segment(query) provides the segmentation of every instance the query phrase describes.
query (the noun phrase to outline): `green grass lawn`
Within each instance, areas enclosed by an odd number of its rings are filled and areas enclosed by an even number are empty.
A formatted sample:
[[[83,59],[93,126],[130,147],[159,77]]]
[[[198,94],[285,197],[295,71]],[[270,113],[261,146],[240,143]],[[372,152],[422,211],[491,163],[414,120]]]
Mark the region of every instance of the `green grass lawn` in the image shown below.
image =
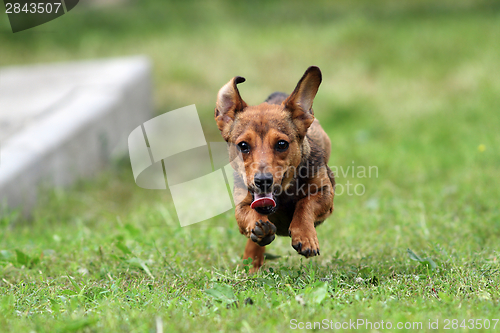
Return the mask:
[[[277,238],[267,249],[274,256],[259,274],[249,276],[241,257],[246,240],[239,232],[232,212],[183,229],[175,219],[168,192],[141,189],[135,185],[127,156],[90,181],[82,181],[71,188],[41,191],[39,205],[29,220],[13,212],[0,217],[0,332],[162,332],[285,332],[308,322],[321,322],[322,328],[345,324],[343,331],[376,330],[381,320],[392,324],[392,331],[422,331],[432,327],[479,331],[500,331],[500,251],[500,174],[500,7],[496,1],[356,1],[324,1],[313,6],[304,2],[165,2],[133,1],[122,7],[94,8],[84,6],[44,26],[16,34],[9,33],[5,15],[0,13],[0,66],[138,54],[147,54],[153,61],[156,111],[160,113],[196,103],[208,140],[220,140],[212,118],[217,90],[236,74],[248,78],[239,90],[247,103],[258,104],[272,91],[291,91],[308,65],[317,65],[323,70],[323,81],[314,104],[315,113],[332,140],[331,166],[338,168],[337,181],[345,192],[336,194],[334,214],[318,230],[322,256],[307,260],[296,254],[287,238]],[[376,167],[369,178],[356,173],[363,167]],[[359,195],[347,193],[347,183],[357,185]]]

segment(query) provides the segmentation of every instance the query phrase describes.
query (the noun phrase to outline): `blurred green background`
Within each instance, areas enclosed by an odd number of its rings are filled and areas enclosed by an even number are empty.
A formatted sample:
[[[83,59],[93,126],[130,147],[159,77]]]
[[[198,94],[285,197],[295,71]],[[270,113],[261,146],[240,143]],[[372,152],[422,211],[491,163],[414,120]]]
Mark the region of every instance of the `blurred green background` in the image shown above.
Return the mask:
[[[498,240],[500,236],[499,183],[500,147],[500,1],[359,0],[355,1],[167,1],[139,0],[104,6],[79,4],[73,11],[50,23],[12,35],[5,14],[0,15],[0,66],[144,54],[153,61],[155,112],[159,114],[193,103],[197,106],[208,141],[221,140],[212,118],[218,89],[236,74],[248,80],[238,88],[248,104],[258,104],[274,91],[290,92],[309,65],[320,66],[324,79],[314,103],[315,113],[332,140],[331,166],[377,166],[379,177],[361,178],[338,174],[337,183],[363,184],[366,190],[362,196],[342,194],[335,197],[335,213],[318,230],[322,256],[313,260],[316,276],[337,276],[348,283],[363,275],[366,267],[380,279],[385,295],[371,296],[382,301],[395,297],[406,306],[407,316],[373,302],[367,306],[352,296],[352,308],[337,308],[337,315],[349,318],[360,311],[373,319],[382,314],[426,319],[432,315],[466,315],[457,304],[469,304],[469,315],[486,316],[498,310],[498,289],[488,289],[484,269],[497,269],[488,278],[498,282]],[[57,189],[45,195],[30,222],[15,214],[1,220],[0,248],[10,251],[19,249],[36,258],[47,249],[54,250],[31,269],[7,259],[0,261],[1,275],[10,283],[0,282],[5,291],[23,281],[35,281],[33,288],[39,287],[34,271],[40,271],[41,277],[73,273],[81,282],[103,287],[109,273],[129,279],[157,277],[153,285],[167,288],[157,304],[183,296],[187,304],[212,284],[203,272],[231,272],[239,264],[245,240],[237,230],[232,211],[192,227],[180,228],[169,212],[168,193],[139,189],[134,183],[129,162],[125,157],[92,181],[83,181],[68,190]],[[407,247],[431,258],[441,266],[439,288],[450,295],[448,307],[440,308],[439,303],[423,306],[418,299],[430,299],[428,284],[438,284],[434,278],[406,281],[411,291],[398,289],[394,274],[421,274],[406,254]],[[268,250],[283,257],[267,265],[292,269],[312,261],[302,261],[289,245],[289,238],[278,238]],[[53,286],[36,302],[27,302],[28,294],[19,294],[18,312],[43,309],[60,287]],[[148,260],[149,274],[143,269],[102,255],[119,251]],[[234,321],[210,319],[214,327],[221,330],[244,329],[236,313],[226,315]],[[197,282],[177,295],[169,287],[173,275]],[[145,316],[138,307],[124,310],[132,328]],[[172,327],[179,330],[203,328],[205,324],[194,319]],[[181,322],[187,309],[184,305],[170,311],[175,322]],[[155,310],[149,311],[145,326],[151,327]],[[262,305],[273,309],[276,305],[263,296]],[[347,294],[363,286],[336,289]],[[122,319],[110,316],[105,328]],[[466,297],[462,292],[462,286],[472,286]],[[332,304],[347,296],[333,295]],[[207,311],[201,304],[194,317]],[[43,317],[32,321],[44,328]],[[81,301],[84,310],[95,306]],[[89,274],[85,277],[78,273],[83,267]],[[273,320],[272,312],[260,319]],[[70,287],[67,278],[57,282]],[[275,327],[286,329],[285,320]]]

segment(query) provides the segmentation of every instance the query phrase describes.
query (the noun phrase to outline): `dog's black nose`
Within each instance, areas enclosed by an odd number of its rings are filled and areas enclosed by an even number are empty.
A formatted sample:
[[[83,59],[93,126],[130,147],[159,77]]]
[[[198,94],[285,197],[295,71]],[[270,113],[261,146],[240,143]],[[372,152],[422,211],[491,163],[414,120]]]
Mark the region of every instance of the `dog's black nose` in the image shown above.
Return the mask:
[[[257,188],[263,192],[267,192],[270,189],[273,184],[273,175],[269,173],[259,173],[254,176],[254,182]]]

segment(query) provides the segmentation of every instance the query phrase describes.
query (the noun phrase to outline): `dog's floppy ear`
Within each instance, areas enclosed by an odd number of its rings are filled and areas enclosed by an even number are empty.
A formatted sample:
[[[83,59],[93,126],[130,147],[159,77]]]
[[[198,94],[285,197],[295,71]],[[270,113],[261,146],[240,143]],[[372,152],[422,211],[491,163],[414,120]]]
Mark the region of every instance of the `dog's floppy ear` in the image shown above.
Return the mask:
[[[228,130],[235,117],[236,113],[242,110],[248,106],[242,99],[238,90],[237,84],[244,82],[246,79],[237,75],[219,90],[216,105],[214,116],[218,127],[223,137],[227,141],[229,135]]]
[[[305,136],[307,130],[314,120],[314,114],[312,108],[314,98],[322,81],[322,77],[320,69],[316,66],[312,66],[307,69],[294,90],[286,100],[282,103],[286,109],[292,113],[292,118],[301,136]]]

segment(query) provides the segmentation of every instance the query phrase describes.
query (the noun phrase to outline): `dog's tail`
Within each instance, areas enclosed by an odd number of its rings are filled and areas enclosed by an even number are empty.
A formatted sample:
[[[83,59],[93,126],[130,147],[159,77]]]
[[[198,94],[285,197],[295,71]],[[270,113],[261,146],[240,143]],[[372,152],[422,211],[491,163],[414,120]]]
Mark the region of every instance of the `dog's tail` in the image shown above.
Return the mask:
[[[281,92],[275,92],[268,96],[268,97],[265,101],[266,103],[271,104],[276,104],[278,105],[282,103],[288,96],[288,94]]]

